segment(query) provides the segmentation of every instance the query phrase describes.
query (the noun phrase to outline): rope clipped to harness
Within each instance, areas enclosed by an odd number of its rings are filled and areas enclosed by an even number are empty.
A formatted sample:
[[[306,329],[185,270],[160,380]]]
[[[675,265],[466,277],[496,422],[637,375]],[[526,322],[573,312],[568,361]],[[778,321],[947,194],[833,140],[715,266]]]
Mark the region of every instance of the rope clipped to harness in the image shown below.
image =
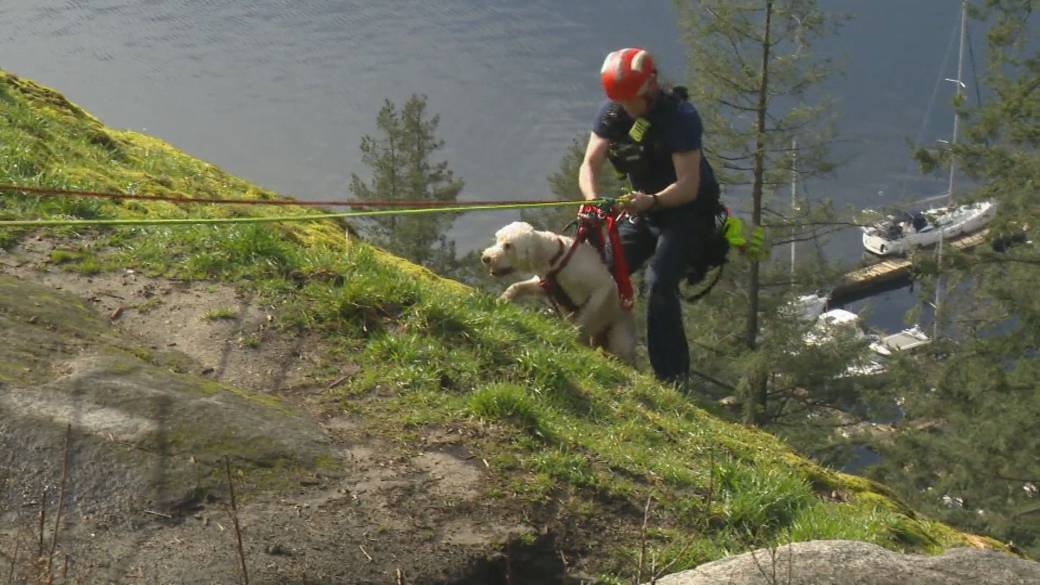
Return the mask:
[[[618,285],[618,296],[621,300],[621,305],[627,312],[635,306],[635,293],[628,272],[628,262],[625,258],[625,250],[621,243],[621,235],[618,231],[618,225],[625,213],[611,198],[598,205],[584,205],[578,213],[579,220],[578,233],[584,228],[588,232],[595,232],[596,236],[593,243],[602,258],[606,262],[606,253],[601,228],[604,222],[606,223],[606,233],[610,243],[610,259],[614,260],[610,267],[610,275],[614,276],[614,280]]]
[[[634,289],[631,283],[629,271],[617,224],[626,213],[618,207],[614,199],[606,199],[602,204],[585,204],[579,212],[579,225],[576,239],[589,238],[606,264],[607,258],[601,228],[605,222],[611,250],[611,271],[618,288],[618,292],[622,307],[629,312],[634,306]]]

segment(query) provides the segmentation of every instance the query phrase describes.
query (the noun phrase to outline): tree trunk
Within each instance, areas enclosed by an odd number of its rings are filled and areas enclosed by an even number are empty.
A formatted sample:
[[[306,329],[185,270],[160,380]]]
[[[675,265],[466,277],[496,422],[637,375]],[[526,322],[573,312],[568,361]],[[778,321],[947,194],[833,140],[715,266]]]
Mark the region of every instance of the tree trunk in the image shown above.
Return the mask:
[[[771,25],[773,9],[773,0],[766,0],[766,11],[762,49],[762,62],[758,96],[756,130],[756,148],[754,159],[752,194],[753,203],[752,220],[753,228],[761,224],[762,201],[764,186],[766,135],[766,115],[768,107],[769,63],[771,44]],[[767,376],[756,368],[751,374],[747,388],[748,394],[744,401],[745,405],[744,419],[747,424],[760,424],[765,421],[767,402]],[[752,353],[757,347],[760,282],[759,276],[760,264],[757,260],[752,260],[749,284],[749,305],[747,323],[746,345]]]

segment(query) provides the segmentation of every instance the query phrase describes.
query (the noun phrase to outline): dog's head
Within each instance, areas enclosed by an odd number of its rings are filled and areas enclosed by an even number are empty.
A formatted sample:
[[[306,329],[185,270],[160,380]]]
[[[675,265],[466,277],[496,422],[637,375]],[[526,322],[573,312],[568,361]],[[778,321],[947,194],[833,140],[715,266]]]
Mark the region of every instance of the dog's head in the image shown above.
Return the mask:
[[[533,256],[538,250],[538,234],[530,224],[523,222],[513,222],[498,230],[495,234],[496,244],[482,251],[481,260],[488,269],[491,275],[497,277],[504,276],[518,270],[530,270]]]

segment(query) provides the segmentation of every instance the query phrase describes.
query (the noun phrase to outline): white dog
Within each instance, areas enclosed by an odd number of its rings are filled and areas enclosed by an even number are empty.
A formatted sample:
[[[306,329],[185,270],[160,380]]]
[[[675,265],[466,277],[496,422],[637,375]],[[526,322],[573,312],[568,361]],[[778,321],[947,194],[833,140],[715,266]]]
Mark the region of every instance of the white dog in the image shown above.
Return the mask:
[[[546,231],[536,231],[529,223],[513,222],[495,233],[496,244],[483,251],[481,260],[488,268],[492,276],[499,277],[518,271],[537,274],[533,278],[512,284],[499,298],[512,301],[528,295],[548,296],[548,292],[542,285],[544,278],[550,277],[565,297],[563,302],[558,298],[552,299],[557,308],[580,327],[583,342],[602,348],[631,365],[635,364],[635,327],[631,312],[622,307],[615,281],[597,251],[588,244],[580,244],[568,258],[568,253],[575,239]]]

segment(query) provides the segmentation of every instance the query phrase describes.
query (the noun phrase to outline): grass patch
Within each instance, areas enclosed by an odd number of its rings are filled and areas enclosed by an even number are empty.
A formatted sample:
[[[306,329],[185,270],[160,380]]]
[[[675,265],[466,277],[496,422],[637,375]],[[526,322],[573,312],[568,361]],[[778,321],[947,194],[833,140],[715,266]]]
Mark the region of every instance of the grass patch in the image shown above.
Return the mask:
[[[897,540],[889,528],[897,524],[893,513],[885,509],[873,507],[866,508],[851,504],[817,502],[800,510],[780,536],[776,540],[776,545],[817,539],[828,540],[851,540],[869,542],[891,548],[897,544]]]
[[[720,483],[724,491],[722,502],[724,517],[733,528],[758,538],[772,533],[779,528],[790,524],[800,511],[816,500],[810,486],[803,478],[775,468],[752,467],[740,462],[727,462],[719,466]]]
[[[547,416],[545,410],[526,389],[515,384],[505,383],[497,383],[480,388],[471,395],[467,405],[470,412],[478,417],[514,425],[526,432],[545,437],[548,430],[545,423]]]
[[[212,321],[219,320],[236,320],[238,317],[238,310],[232,307],[219,307],[206,312],[204,319]]]
[[[49,256],[50,262],[63,268],[63,269],[88,275],[98,274],[104,270],[101,262],[98,257],[91,252],[80,250],[74,250],[54,249]]]

